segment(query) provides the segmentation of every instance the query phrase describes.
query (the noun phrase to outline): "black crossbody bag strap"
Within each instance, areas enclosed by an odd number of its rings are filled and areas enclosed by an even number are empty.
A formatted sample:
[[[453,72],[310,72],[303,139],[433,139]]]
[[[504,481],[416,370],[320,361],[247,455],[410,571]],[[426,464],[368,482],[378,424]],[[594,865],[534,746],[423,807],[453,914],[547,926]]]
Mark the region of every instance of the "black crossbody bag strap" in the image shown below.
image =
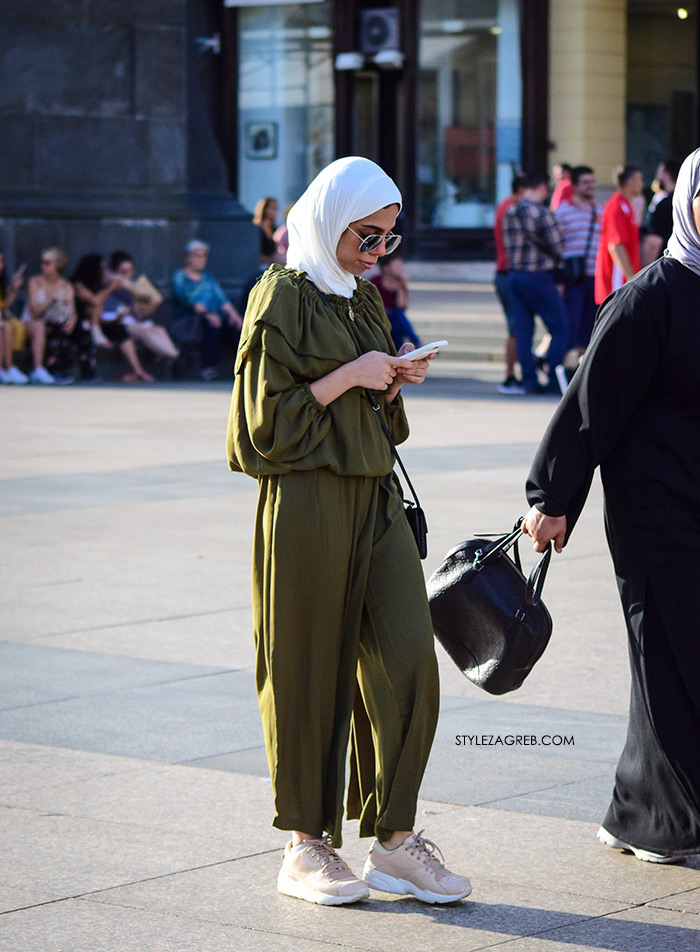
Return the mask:
[[[401,459],[382,414],[380,406],[373,391],[367,389],[366,392],[373,410],[375,411],[394,456],[406,480],[416,506],[420,507],[420,503],[419,499],[404,465]]]
[[[380,406],[373,391],[366,389],[366,394],[379,420],[380,424],[394,456],[405,478],[413,499],[413,503],[404,499],[404,509],[420,555],[421,560],[427,557],[427,522],[416,492],[400,457],[382,414]],[[308,283],[317,293],[323,302],[330,308],[330,304],[323,292],[307,277]],[[394,476],[403,498],[404,494],[403,486],[394,471]]]
[[[591,220],[586,245],[583,257],[585,262],[588,256],[589,251],[591,246],[594,229],[595,224],[597,216],[597,212],[594,205],[592,209]]]
[[[401,459],[382,415],[380,406],[373,391],[366,389],[366,393],[370,401],[372,408],[376,413],[387,440],[405,478],[416,506],[420,508],[420,503],[416,492]],[[330,303],[326,297],[316,284],[307,277],[307,281],[314,289],[326,305],[330,308]]]

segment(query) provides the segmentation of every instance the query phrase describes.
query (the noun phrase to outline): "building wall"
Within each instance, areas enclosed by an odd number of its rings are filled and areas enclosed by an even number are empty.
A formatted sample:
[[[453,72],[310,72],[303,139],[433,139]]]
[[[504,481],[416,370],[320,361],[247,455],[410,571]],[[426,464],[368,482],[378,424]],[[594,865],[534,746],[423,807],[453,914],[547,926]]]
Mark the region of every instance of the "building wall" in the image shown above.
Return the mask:
[[[212,263],[227,283],[236,284],[236,264],[243,258],[241,282],[256,266],[245,213],[226,191],[226,172],[209,125],[197,76],[199,54],[192,40],[193,13],[211,0],[67,0],[3,0],[0,27],[0,121],[3,127],[3,160],[0,164],[0,191],[3,197],[0,239],[11,264],[27,261],[30,272],[37,269],[41,248],[58,243],[69,253],[71,268],[85,252],[108,253],[119,246],[131,251],[140,267],[162,284],[181,261],[183,242],[196,235],[214,240]],[[224,244],[240,244],[242,255],[232,255]]]
[[[601,183],[609,183],[612,170],[625,159],[627,10],[626,0],[551,0],[550,117],[551,162],[567,161],[571,164],[585,163],[595,168]]]

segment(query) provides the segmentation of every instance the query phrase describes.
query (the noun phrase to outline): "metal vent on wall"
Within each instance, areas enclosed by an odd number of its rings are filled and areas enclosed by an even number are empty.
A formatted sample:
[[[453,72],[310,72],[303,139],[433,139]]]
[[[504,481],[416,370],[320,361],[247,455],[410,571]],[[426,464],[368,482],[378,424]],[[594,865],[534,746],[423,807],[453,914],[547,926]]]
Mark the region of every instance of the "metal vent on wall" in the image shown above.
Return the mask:
[[[360,49],[364,53],[372,53],[380,51],[399,48],[399,19],[398,10],[391,8],[381,8],[361,11]]]

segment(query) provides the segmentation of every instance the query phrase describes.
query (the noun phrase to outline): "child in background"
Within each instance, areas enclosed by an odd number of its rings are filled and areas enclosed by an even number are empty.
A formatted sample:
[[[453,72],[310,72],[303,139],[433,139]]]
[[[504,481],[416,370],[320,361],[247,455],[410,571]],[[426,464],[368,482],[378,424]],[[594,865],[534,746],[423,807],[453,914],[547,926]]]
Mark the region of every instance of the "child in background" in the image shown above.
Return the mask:
[[[380,257],[378,262],[380,271],[378,275],[369,279],[375,284],[379,291],[388,317],[391,325],[391,335],[397,351],[405,341],[409,341],[418,347],[421,342],[405,312],[408,305],[408,279],[403,267],[403,258],[395,255]]]

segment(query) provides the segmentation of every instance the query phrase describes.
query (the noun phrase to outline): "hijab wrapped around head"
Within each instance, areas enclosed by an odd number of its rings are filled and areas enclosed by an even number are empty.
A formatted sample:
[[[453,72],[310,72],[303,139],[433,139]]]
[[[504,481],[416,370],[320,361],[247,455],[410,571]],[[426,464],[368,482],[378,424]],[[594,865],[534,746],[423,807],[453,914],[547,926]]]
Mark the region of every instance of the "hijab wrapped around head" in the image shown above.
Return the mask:
[[[673,194],[673,232],[668,244],[665,254],[679,261],[700,276],[700,235],[694,221],[692,204],[700,189],[700,148],[687,156],[681,167]]]
[[[375,163],[363,157],[346,157],[333,162],[320,172],[291,210],[287,219],[289,242],[286,262],[287,267],[305,271],[321,291],[351,298],[357,286],[355,276],[341,268],[337,260],[336,249],[341,236],[352,222],[358,221],[391,204],[402,204],[401,194],[392,179]]]

